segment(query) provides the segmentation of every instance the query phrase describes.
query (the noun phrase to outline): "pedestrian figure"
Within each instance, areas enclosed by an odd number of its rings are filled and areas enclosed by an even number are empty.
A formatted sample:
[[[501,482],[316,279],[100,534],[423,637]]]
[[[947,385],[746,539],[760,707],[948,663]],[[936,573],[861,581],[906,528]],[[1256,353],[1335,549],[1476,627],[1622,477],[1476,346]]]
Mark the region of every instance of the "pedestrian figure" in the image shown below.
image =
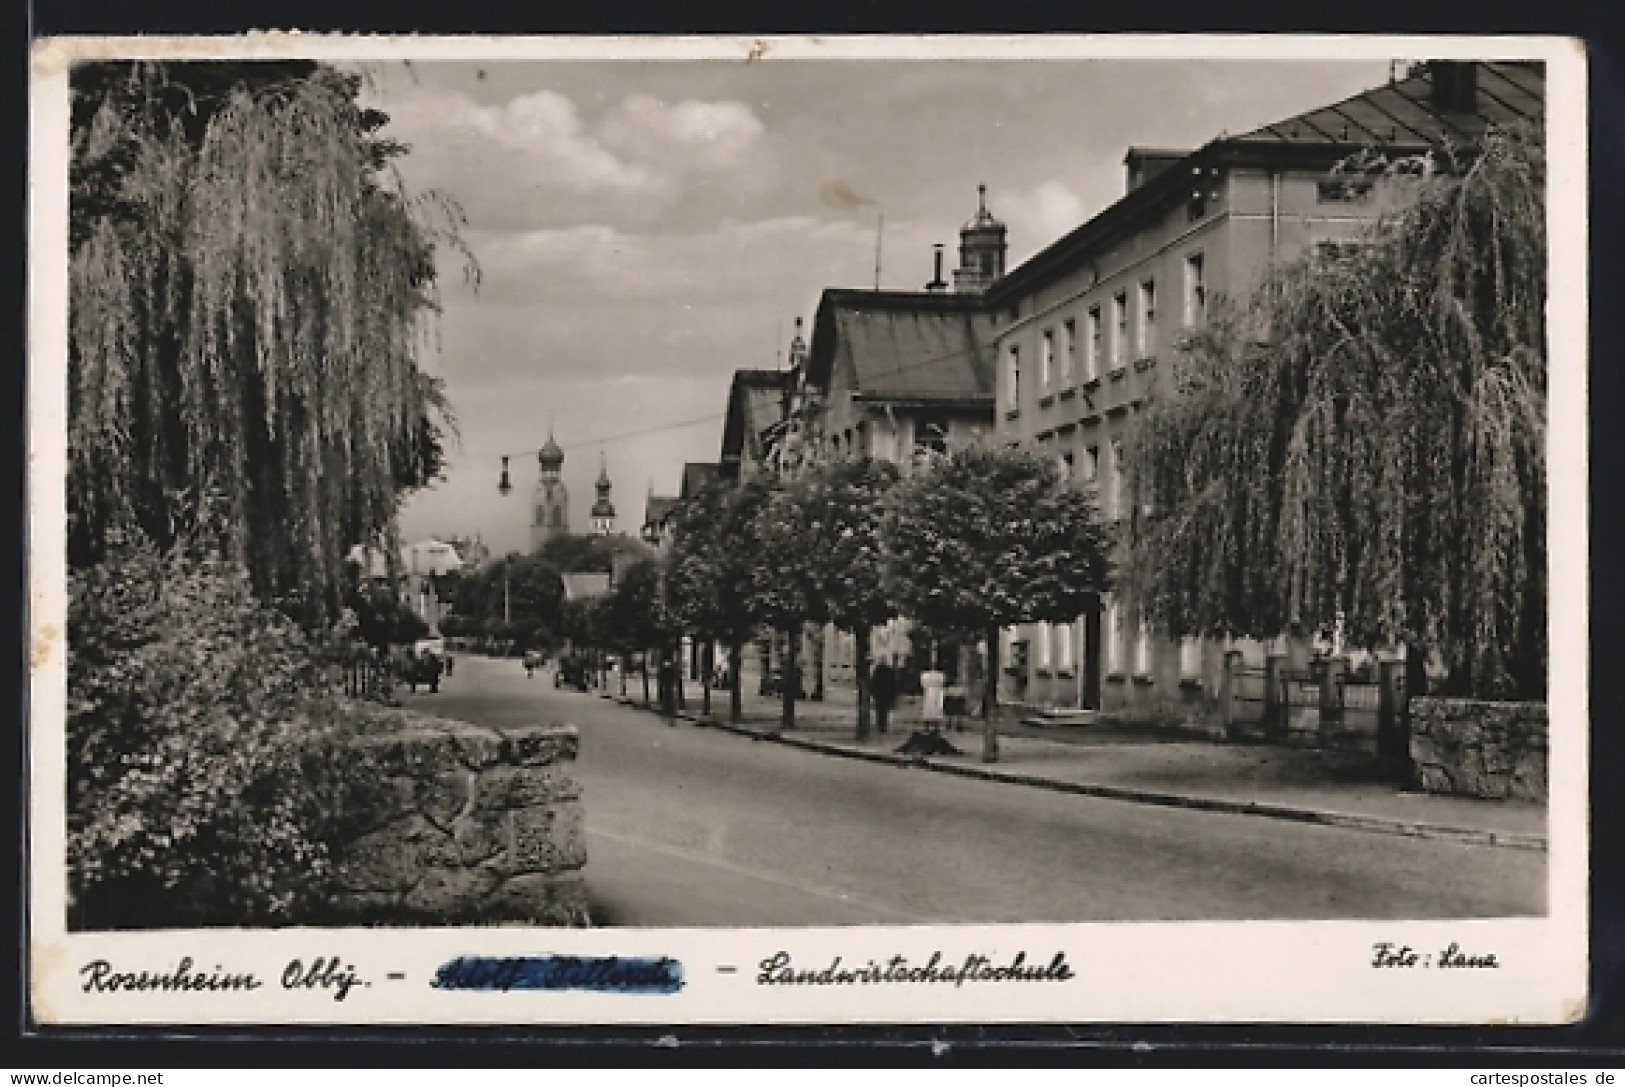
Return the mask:
[[[537,656],[533,651],[528,651],[524,654],[523,661],[527,679],[532,678],[535,669],[537,665]]]
[[[874,706],[877,733],[885,734],[887,730],[889,714],[896,698],[897,684],[895,669],[884,660],[880,660],[873,669],[870,681],[870,691]]]
[[[411,692],[415,694],[417,685],[417,668],[416,655],[413,649],[409,647],[404,650],[402,670]]]
[[[454,657],[449,654],[444,657],[444,674],[449,677],[453,674],[454,662]]]

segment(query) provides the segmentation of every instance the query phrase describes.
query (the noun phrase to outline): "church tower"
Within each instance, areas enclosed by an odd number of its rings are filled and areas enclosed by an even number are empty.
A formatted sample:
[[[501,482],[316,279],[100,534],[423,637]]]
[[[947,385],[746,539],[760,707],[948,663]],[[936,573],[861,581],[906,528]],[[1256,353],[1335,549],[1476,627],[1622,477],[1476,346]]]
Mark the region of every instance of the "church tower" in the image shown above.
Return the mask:
[[[592,530],[596,535],[607,536],[613,532],[615,516],[615,510],[610,498],[612,485],[607,473],[607,466],[601,453],[600,474],[595,484],[596,498],[590,512]]]
[[[569,534],[568,491],[560,476],[565,455],[555,441],[550,430],[547,442],[538,453],[539,474],[533,499],[533,515],[530,538],[533,553],[550,539]]]
[[[986,185],[978,185],[979,205],[976,213],[960,232],[960,266],[953,273],[955,293],[982,293],[1004,275],[1007,251],[1006,226],[993,217],[986,207]]]

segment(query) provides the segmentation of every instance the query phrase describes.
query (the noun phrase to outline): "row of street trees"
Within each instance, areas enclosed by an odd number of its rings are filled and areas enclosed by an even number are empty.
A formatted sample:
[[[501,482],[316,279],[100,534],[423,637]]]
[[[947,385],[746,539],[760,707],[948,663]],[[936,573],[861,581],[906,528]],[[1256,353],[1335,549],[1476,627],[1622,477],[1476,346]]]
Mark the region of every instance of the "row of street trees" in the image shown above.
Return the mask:
[[[796,648],[804,624],[832,624],[852,635],[858,654],[858,737],[867,736],[870,719],[868,640],[872,628],[900,615],[920,622],[938,634],[985,642],[989,656],[984,697],[984,759],[997,758],[996,715],[999,629],[1016,623],[1072,620],[1107,588],[1110,541],[1088,493],[1062,484],[1051,460],[1021,450],[971,448],[924,456],[906,476],[888,462],[852,458],[818,464],[785,481],[759,475],[737,485],[715,484],[679,507],[673,518],[674,545],[662,566],[635,566],[616,589],[599,632],[628,646],[669,645],[682,634],[727,647],[731,716],[741,714],[740,673],[744,647],[763,626],[783,633],[788,649],[785,673],[796,674]],[[796,684],[782,683],[783,727],[794,725]]]

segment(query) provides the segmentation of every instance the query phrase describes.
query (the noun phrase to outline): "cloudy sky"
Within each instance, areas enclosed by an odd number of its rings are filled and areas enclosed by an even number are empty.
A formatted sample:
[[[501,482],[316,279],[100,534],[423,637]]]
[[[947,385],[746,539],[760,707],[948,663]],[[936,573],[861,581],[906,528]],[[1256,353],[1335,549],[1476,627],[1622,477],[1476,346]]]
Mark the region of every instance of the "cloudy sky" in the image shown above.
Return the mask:
[[[822,287],[873,285],[877,216],[884,210],[882,286],[916,290],[931,277],[931,243],[946,242],[952,267],[958,228],[975,209],[977,183],[987,184],[989,208],[1009,226],[1010,263],[1017,264],[1122,196],[1124,152],[1130,145],[1189,148],[1348,96],[1387,78],[1387,63],[1088,61],[774,61],[756,63],[675,61],[374,64],[367,69],[371,100],[391,115],[390,133],[412,148],[399,167],[409,189],[444,193],[467,215],[463,234],[481,270],[477,289],[447,260],[439,350],[426,366],[445,377],[462,429],[444,482],[410,499],[401,519],[405,536],[481,534],[497,554],[528,547],[528,496],[535,479],[534,451],[552,429],[565,451],[573,528],[584,529],[601,454],[614,482],[620,527],[636,532],[647,492],[674,493],[684,461],[717,459],[729,378],[736,368],[775,366],[799,315],[809,319]],[[512,455],[515,492],[504,500],[496,488],[503,453]]]

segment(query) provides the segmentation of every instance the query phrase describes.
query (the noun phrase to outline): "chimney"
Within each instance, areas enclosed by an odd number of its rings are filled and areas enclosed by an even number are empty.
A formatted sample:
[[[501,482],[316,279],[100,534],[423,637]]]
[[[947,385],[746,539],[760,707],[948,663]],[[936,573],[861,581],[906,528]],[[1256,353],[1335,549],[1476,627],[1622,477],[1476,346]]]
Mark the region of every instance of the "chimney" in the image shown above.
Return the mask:
[[[1453,61],[1435,60],[1429,65],[1432,78],[1432,105],[1441,112],[1471,113],[1477,111],[1477,63],[1470,61]]]
[[[933,279],[925,285],[925,291],[935,293],[946,292],[947,284],[943,277],[943,267],[944,247],[943,243],[934,243],[934,272]]]

